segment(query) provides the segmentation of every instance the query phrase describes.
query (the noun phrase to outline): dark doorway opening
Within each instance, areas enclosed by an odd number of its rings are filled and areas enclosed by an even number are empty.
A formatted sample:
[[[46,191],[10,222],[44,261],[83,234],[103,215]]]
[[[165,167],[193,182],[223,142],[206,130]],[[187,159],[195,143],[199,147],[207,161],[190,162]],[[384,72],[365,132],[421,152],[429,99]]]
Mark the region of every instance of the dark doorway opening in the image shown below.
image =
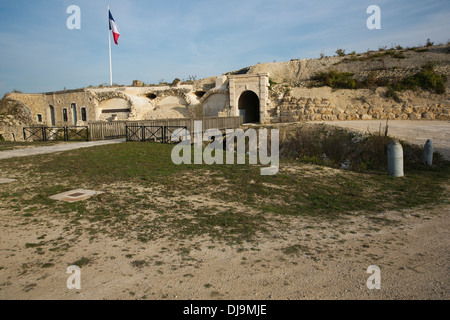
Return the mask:
[[[55,126],[56,123],[55,118],[55,112],[54,107],[50,105],[49,108],[50,112],[51,126]]]
[[[77,124],[77,120],[78,122],[77,116],[77,112],[76,105],[77,104],[73,103],[71,104],[73,117],[74,125],[75,127]]]
[[[243,116],[243,123],[260,123],[260,105],[259,98],[256,93],[250,91],[246,91],[241,94],[238,102],[239,114]]]

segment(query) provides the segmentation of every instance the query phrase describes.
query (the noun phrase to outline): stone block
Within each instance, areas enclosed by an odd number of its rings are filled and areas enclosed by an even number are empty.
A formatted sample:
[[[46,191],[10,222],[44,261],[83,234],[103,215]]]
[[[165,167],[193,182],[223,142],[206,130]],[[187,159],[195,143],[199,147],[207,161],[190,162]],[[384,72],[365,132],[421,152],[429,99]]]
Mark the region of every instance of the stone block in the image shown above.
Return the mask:
[[[430,107],[428,112],[430,112],[434,114],[435,115],[437,115],[443,113],[444,109],[438,106],[439,105],[435,105]]]
[[[351,115],[347,115],[347,120],[359,120],[360,118],[358,114],[349,114]]]
[[[439,115],[435,118],[437,119],[440,120],[450,120],[450,114],[448,113],[444,113]]]
[[[357,113],[357,110],[353,108],[347,108],[347,110],[345,110],[345,114],[347,115],[351,115]]]
[[[397,115],[401,114],[403,110],[402,111],[402,107],[396,107],[392,109],[392,113],[396,115]]]
[[[319,111],[319,113],[323,115],[331,115],[333,110],[328,108],[321,108],[317,110]]]
[[[308,120],[308,116],[306,115],[300,115],[298,120],[301,121],[307,121]]]
[[[345,110],[344,110],[340,108],[332,108],[333,111],[332,112],[333,115],[338,115],[344,113]]]
[[[427,112],[423,114],[422,113],[422,118],[426,120],[434,120],[436,116],[436,114],[432,112]]]
[[[408,114],[408,115],[412,113],[413,113],[414,109],[413,111],[413,107],[409,106],[404,106],[403,109],[403,113]]]
[[[429,107],[427,106],[415,106],[413,107],[414,113],[422,114],[425,113],[429,110]]]
[[[327,121],[334,121],[338,120],[337,116],[335,115],[331,115],[325,114],[323,115],[322,116],[322,120]]]
[[[401,114],[396,115],[396,118],[394,119],[399,120],[407,120],[409,117],[409,115],[405,113],[401,113]]]
[[[415,113],[411,113],[409,116],[409,119],[413,120],[417,120],[421,119],[422,116],[420,116],[422,115],[416,112],[413,112]]]
[[[305,107],[304,114],[307,115],[313,115],[315,112],[313,108],[311,108],[307,107],[306,109]]]
[[[390,112],[391,113],[387,113],[386,118],[386,119],[393,120],[395,119],[396,115],[394,113]]]

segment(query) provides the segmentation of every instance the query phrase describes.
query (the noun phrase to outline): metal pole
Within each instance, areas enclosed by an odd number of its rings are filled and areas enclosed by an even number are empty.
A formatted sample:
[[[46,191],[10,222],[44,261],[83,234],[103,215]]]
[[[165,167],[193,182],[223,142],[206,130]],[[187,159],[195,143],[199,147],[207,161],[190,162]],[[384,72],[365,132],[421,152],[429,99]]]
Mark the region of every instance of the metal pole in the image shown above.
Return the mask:
[[[108,7],[108,31],[109,49],[109,57],[110,75],[110,86],[112,86],[112,67],[111,50],[111,36],[110,32],[111,28],[110,19],[110,13],[109,4]]]

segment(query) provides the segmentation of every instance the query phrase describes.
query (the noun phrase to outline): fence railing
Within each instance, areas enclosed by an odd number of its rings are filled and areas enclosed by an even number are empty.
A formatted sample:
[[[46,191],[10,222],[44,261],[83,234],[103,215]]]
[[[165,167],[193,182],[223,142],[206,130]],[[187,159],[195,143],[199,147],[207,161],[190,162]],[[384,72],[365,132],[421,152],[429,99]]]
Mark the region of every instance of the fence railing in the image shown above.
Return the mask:
[[[27,141],[89,141],[89,129],[87,126],[61,127],[48,127],[41,126],[37,127],[23,127],[24,140]]]
[[[169,143],[171,142],[171,137],[173,132],[180,129],[186,129],[186,127],[170,126],[150,126],[134,124],[126,126],[126,141],[137,141],[144,142],[148,141],[152,142]]]
[[[215,129],[221,130],[239,128],[243,121],[242,116],[237,117],[213,117],[191,118],[162,119],[152,120],[130,121],[98,122],[89,123],[90,140],[102,140],[120,138],[127,138],[129,133],[133,138],[140,134],[142,138],[142,132],[136,132],[134,135],[131,131],[127,133],[127,127],[133,127],[146,126],[148,131],[152,127],[181,128],[185,128],[192,133],[194,132],[194,125],[195,121],[202,121],[202,130]],[[146,133],[153,138],[156,133],[152,136],[151,131]],[[161,133],[159,139],[163,139],[164,133]],[[134,130],[141,130],[137,128]]]

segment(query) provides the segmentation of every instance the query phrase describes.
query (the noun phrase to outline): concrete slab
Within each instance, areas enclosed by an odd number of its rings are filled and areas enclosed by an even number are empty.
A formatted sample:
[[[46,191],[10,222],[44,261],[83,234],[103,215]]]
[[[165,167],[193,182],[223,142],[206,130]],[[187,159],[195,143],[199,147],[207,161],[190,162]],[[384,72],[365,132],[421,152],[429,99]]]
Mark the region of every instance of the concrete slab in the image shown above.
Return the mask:
[[[62,193],[56,195],[50,196],[50,199],[61,201],[69,202],[69,203],[81,201],[85,200],[93,196],[100,194],[104,193],[103,192],[91,190],[81,189],[75,189],[77,190],[73,190]]]
[[[17,181],[16,179],[10,179],[4,178],[0,178],[0,184],[4,184],[11,183]]]

